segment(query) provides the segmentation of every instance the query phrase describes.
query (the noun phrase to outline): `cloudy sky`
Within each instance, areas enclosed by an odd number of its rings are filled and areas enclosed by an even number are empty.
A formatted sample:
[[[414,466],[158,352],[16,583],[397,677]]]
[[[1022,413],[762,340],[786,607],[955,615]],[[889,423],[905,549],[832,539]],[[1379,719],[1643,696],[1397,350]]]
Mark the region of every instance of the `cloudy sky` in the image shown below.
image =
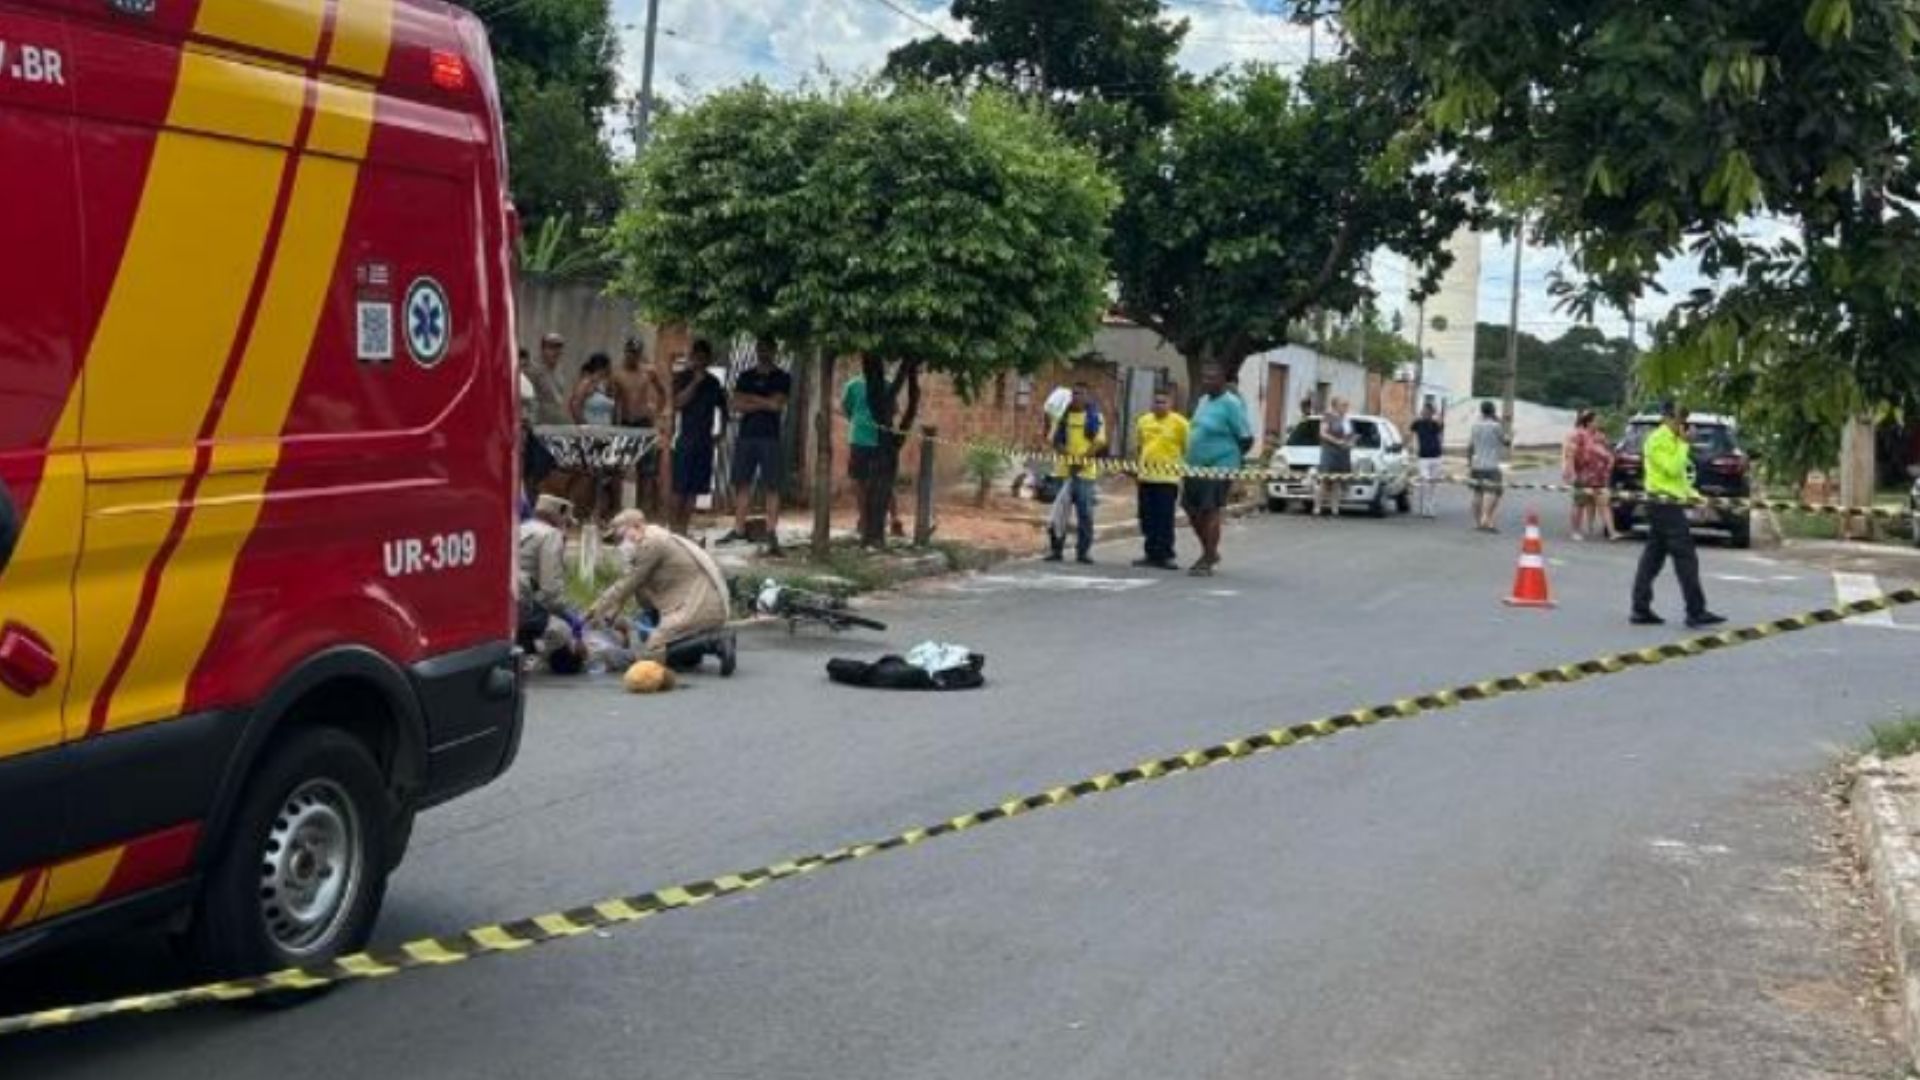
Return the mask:
[[[843,76],[868,74],[880,68],[891,48],[937,31],[960,37],[964,28],[949,17],[946,0],[660,0],[660,30],[655,82],[661,95],[685,100],[755,76],[774,85],[791,85],[824,71]],[[1275,13],[1281,0],[1169,0],[1169,6],[1192,24],[1180,62],[1196,72],[1251,60],[1292,66],[1305,63],[1312,49],[1330,47],[1325,26],[1317,37]],[[1558,251],[1529,248],[1523,260],[1521,322],[1524,329],[1543,338],[1556,337],[1574,323],[1555,309],[1547,288],[1550,273],[1565,260]],[[1479,299],[1482,321],[1505,324],[1513,285],[1512,248],[1491,235],[1485,242]],[[646,0],[614,0],[624,39],[623,74],[630,90],[639,86]],[[1404,261],[1384,256],[1373,271],[1385,308],[1403,302],[1407,276]],[[1624,319],[1612,316],[1601,320],[1607,332],[1624,335]],[[1663,313],[1665,301],[1650,305],[1642,317]],[[1685,275],[1674,275],[1670,286],[1693,287]]]

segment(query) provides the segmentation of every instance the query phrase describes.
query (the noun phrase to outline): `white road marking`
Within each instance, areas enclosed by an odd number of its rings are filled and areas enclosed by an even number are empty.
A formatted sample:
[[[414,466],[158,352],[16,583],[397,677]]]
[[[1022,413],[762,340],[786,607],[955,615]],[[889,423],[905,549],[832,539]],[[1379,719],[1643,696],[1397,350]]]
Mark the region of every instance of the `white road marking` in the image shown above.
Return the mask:
[[[1755,584],[1765,584],[1764,579],[1744,575],[1730,574],[1713,574],[1713,579],[1718,581],[1734,583]]]
[[[1842,605],[1880,597],[1884,594],[1875,575],[1834,571],[1833,576],[1838,600]],[[1913,632],[1920,632],[1920,627],[1901,626],[1895,622],[1890,611],[1882,611],[1868,615],[1855,617],[1847,620],[1847,625],[1852,625]]]
[[[1656,838],[1649,841],[1649,847],[1657,854],[1679,862],[1693,864],[1703,861],[1707,857],[1728,855],[1732,853],[1729,847],[1719,844],[1691,844],[1683,841],[1665,838]]]
[[[948,586],[951,591],[974,593],[1021,591],[1125,593],[1152,586],[1157,583],[1150,579],[1108,578],[1102,577],[1055,574],[1034,574],[1030,575],[980,575],[960,580]]]

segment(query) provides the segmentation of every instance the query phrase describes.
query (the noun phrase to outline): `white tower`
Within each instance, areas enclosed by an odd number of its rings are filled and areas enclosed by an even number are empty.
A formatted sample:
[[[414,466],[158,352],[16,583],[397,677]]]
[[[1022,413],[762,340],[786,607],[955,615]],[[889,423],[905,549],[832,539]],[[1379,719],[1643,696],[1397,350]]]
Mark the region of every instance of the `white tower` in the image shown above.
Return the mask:
[[[1454,261],[1437,294],[1425,304],[1425,341],[1430,357],[1426,366],[1425,394],[1445,403],[1462,400],[1472,395],[1476,360],[1482,241],[1481,233],[1462,229],[1448,242]]]

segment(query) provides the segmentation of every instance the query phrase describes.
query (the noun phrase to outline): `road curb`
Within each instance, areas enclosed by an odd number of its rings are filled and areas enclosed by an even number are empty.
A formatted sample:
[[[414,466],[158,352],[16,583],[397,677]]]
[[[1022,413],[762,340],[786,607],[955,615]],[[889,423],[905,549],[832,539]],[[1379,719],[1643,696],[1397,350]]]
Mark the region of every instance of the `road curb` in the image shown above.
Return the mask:
[[[1909,757],[1890,762],[1870,757],[1862,761],[1852,787],[1851,804],[1855,813],[1861,851],[1879,908],[1889,930],[1900,989],[1900,1032],[1912,1067],[1920,1071],[1920,1066],[1920,983],[1920,850],[1915,843],[1920,834],[1920,757]]]

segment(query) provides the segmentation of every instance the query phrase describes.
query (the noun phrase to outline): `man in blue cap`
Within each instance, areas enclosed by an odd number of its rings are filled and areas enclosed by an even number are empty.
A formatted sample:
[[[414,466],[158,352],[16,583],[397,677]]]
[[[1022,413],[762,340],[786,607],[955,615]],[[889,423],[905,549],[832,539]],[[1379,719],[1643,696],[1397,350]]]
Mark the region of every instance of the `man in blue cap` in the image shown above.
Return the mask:
[[[1662,424],[1647,438],[1644,448],[1645,492],[1653,500],[1647,504],[1648,538],[1633,584],[1631,623],[1643,626],[1662,625],[1665,621],[1652,610],[1653,585],[1671,555],[1686,603],[1686,625],[1693,630],[1722,624],[1727,620],[1709,610],[1699,575],[1699,566],[1686,504],[1699,497],[1692,481],[1691,445],[1687,435],[1688,412],[1670,401],[1661,405]]]

